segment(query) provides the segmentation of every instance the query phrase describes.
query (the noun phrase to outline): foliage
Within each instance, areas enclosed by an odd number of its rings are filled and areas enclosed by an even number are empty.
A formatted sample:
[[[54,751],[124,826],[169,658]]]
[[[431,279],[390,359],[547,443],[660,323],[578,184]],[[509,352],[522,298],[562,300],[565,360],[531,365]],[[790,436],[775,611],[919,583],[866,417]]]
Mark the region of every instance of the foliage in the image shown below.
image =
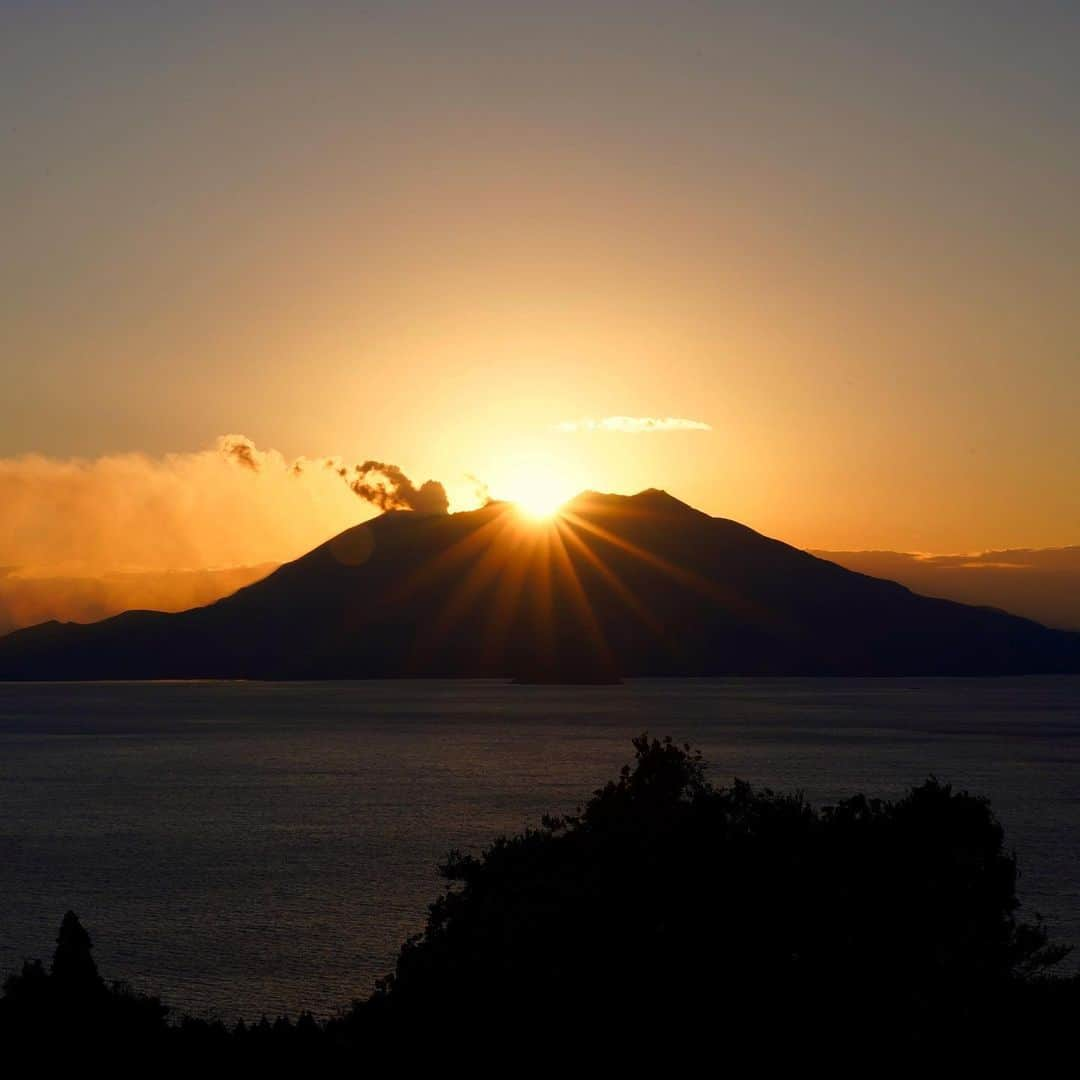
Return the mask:
[[[754,790],[738,780],[729,788],[713,788],[699,758],[684,748],[644,737],[635,740],[636,764],[600,790],[577,816],[545,822],[543,828],[496,841],[479,859],[454,853],[441,871],[452,887],[432,906],[426,932],[407,943],[380,994],[389,1010],[426,1020],[485,1016],[507,1031],[556,1009],[568,1026],[615,1033],[632,1017],[671,1023],[699,1022],[741,1043],[767,1037],[778,1028],[816,1042],[843,1036],[923,1043],[960,1039],[1002,1006],[1023,979],[1054,967],[1065,951],[1048,946],[1043,929],[1016,920],[1016,864],[986,801],[930,780],[894,804],[859,795],[817,812],[801,796]]]

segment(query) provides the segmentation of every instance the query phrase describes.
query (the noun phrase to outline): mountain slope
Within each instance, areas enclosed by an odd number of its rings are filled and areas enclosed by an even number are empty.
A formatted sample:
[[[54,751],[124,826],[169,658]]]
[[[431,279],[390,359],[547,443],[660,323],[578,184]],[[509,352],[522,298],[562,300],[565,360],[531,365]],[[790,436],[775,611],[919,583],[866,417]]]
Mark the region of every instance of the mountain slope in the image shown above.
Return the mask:
[[[47,623],[0,638],[0,678],[339,678],[393,676],[517,677],[528,680],[593,681],[633,675],[778,674],[958,674],[1080,671],[1080,638],[1004,613],[916,595],[901,585],[852,572],[754,532],[736,522],[710,517],[655,489],[630,497],[583,493],[553,523],[530,524],[506,503],[452,516],[395,512],[348,530],[264,579],[212,605],[177,614],[131,612],[91,625]]]

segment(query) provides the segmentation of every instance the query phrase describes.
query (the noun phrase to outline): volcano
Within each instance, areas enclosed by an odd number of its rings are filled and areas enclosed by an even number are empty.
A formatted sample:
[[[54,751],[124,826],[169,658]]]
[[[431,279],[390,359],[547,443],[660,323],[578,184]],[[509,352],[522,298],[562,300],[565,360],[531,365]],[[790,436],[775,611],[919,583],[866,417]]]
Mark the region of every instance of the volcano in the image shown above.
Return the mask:
[[[601,682],[639,676],[794,675],[949,675],[1080,672],[1080,635],[1051,629],[1001,611],[921,596],[898,584],[854,572],[762,535],[736,522],[703,514],[659,489],[630,496],[583,493],[547,522],[530,522],[511,504],[493,502],[478,510],[453,514],[393,512],[347,530],[265,578],[211,605],[173,614],[136,610],[93,624],[45,623],[0,638],[0,679],[48,679],[495,677],[526,681]]]

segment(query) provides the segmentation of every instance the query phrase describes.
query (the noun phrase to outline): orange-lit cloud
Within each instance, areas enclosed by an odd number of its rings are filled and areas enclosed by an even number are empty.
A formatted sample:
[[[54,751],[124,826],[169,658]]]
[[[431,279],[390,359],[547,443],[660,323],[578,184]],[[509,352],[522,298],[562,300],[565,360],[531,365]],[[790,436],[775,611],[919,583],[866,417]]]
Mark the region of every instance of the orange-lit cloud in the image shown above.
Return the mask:
[[[588,432],[611,432],[637,434],[642,433],[684,431],[712,431],[711,425],[697,420],[674,417],[636,417],[615,415],[598,419],[588,418],[561,422],[557,426],[558,431],[569,433]]]
[[[371,514],[373,508],[447,512],[447,497],[441,482],[430,480],[416,486],[398,466],[376,460],[348,466],[336,457],[288,460],[276,450],[261,450],[243,434],[221,435],[213,449],[153,457],[135,452],[90,459],[59,459],[33,454],[0,460],[0,632],[52,618],[89,621],[132,607],[173,610],[210,602],[265,574],[274,565],[300,555]]]
[[[0,459],[0,564],[22,575],[79,576],[138,571],[171,571],[256,565],[295,557],[331,535],[371,515],[372,507],[446,510],[446,496],[437,480],[415,486],[398,466],[369,461],[354,467],[334,458],[288,460],[276,450],[260,450],[245,436],[225,435],[213,449],[154,457],[139,453],[108,455],[92,459],[61,459],[32,454]]]

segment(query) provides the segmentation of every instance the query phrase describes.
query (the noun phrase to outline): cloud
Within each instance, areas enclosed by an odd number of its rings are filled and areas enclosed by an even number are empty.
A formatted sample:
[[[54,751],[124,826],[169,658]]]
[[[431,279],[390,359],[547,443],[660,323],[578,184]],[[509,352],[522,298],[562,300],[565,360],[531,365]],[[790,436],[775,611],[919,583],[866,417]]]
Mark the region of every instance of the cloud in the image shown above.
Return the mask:
[[[367,515],[353,493],[333,473],[297,477],[284,457],[275,450],[262,451],[229,435],[208,450],[152,456],[137,453],[108,455],[92,459],[59,459],[33,454],[0,459],[0,565],[17,567],[20,574],[85,577],[123,571],[169,571],[252,565],[295,557]]]
[[[365,518],[375,509],[447,513],[449,500],[442,484],[433,479],[416,486],[398,465],[372,460],[350,465],[335,457],[287,459],[275,449],[260,450],[249,437],[234,433],[221,436],[210,450],[152,456],[136,453],[85,459],[58,459],[32,453],[0,461],[0,632],[52,618],[90,620],[130,607],[174,610],[212,601],[245,583],[263,567],[295,558]]]
[[[34,454],[0,459],[0,565],[20,573],[84,576],[123,571],[169,571],[253,565],[293,558],[366,516],[357,496],[379,509],[410,509],[426,512],[447,512],[447,498],[442,483],[430,479],[417,487],[397,465],[371,460],[348,466],[336,458],[301,458],[290,461],[274,449],[260,450],[245,435],[222,435],[212,449],[154,457],[138,453],[108,455],[92,459],[60,459]]]
[[[648,417],[611,416],[598,419],[586,418],[562,422],[556,426],[556,430],[568,433],[591,432],[609,432],[637,434],[642,433],[682,431],[712,431],[711,425],[699,420],[673,417]]]

